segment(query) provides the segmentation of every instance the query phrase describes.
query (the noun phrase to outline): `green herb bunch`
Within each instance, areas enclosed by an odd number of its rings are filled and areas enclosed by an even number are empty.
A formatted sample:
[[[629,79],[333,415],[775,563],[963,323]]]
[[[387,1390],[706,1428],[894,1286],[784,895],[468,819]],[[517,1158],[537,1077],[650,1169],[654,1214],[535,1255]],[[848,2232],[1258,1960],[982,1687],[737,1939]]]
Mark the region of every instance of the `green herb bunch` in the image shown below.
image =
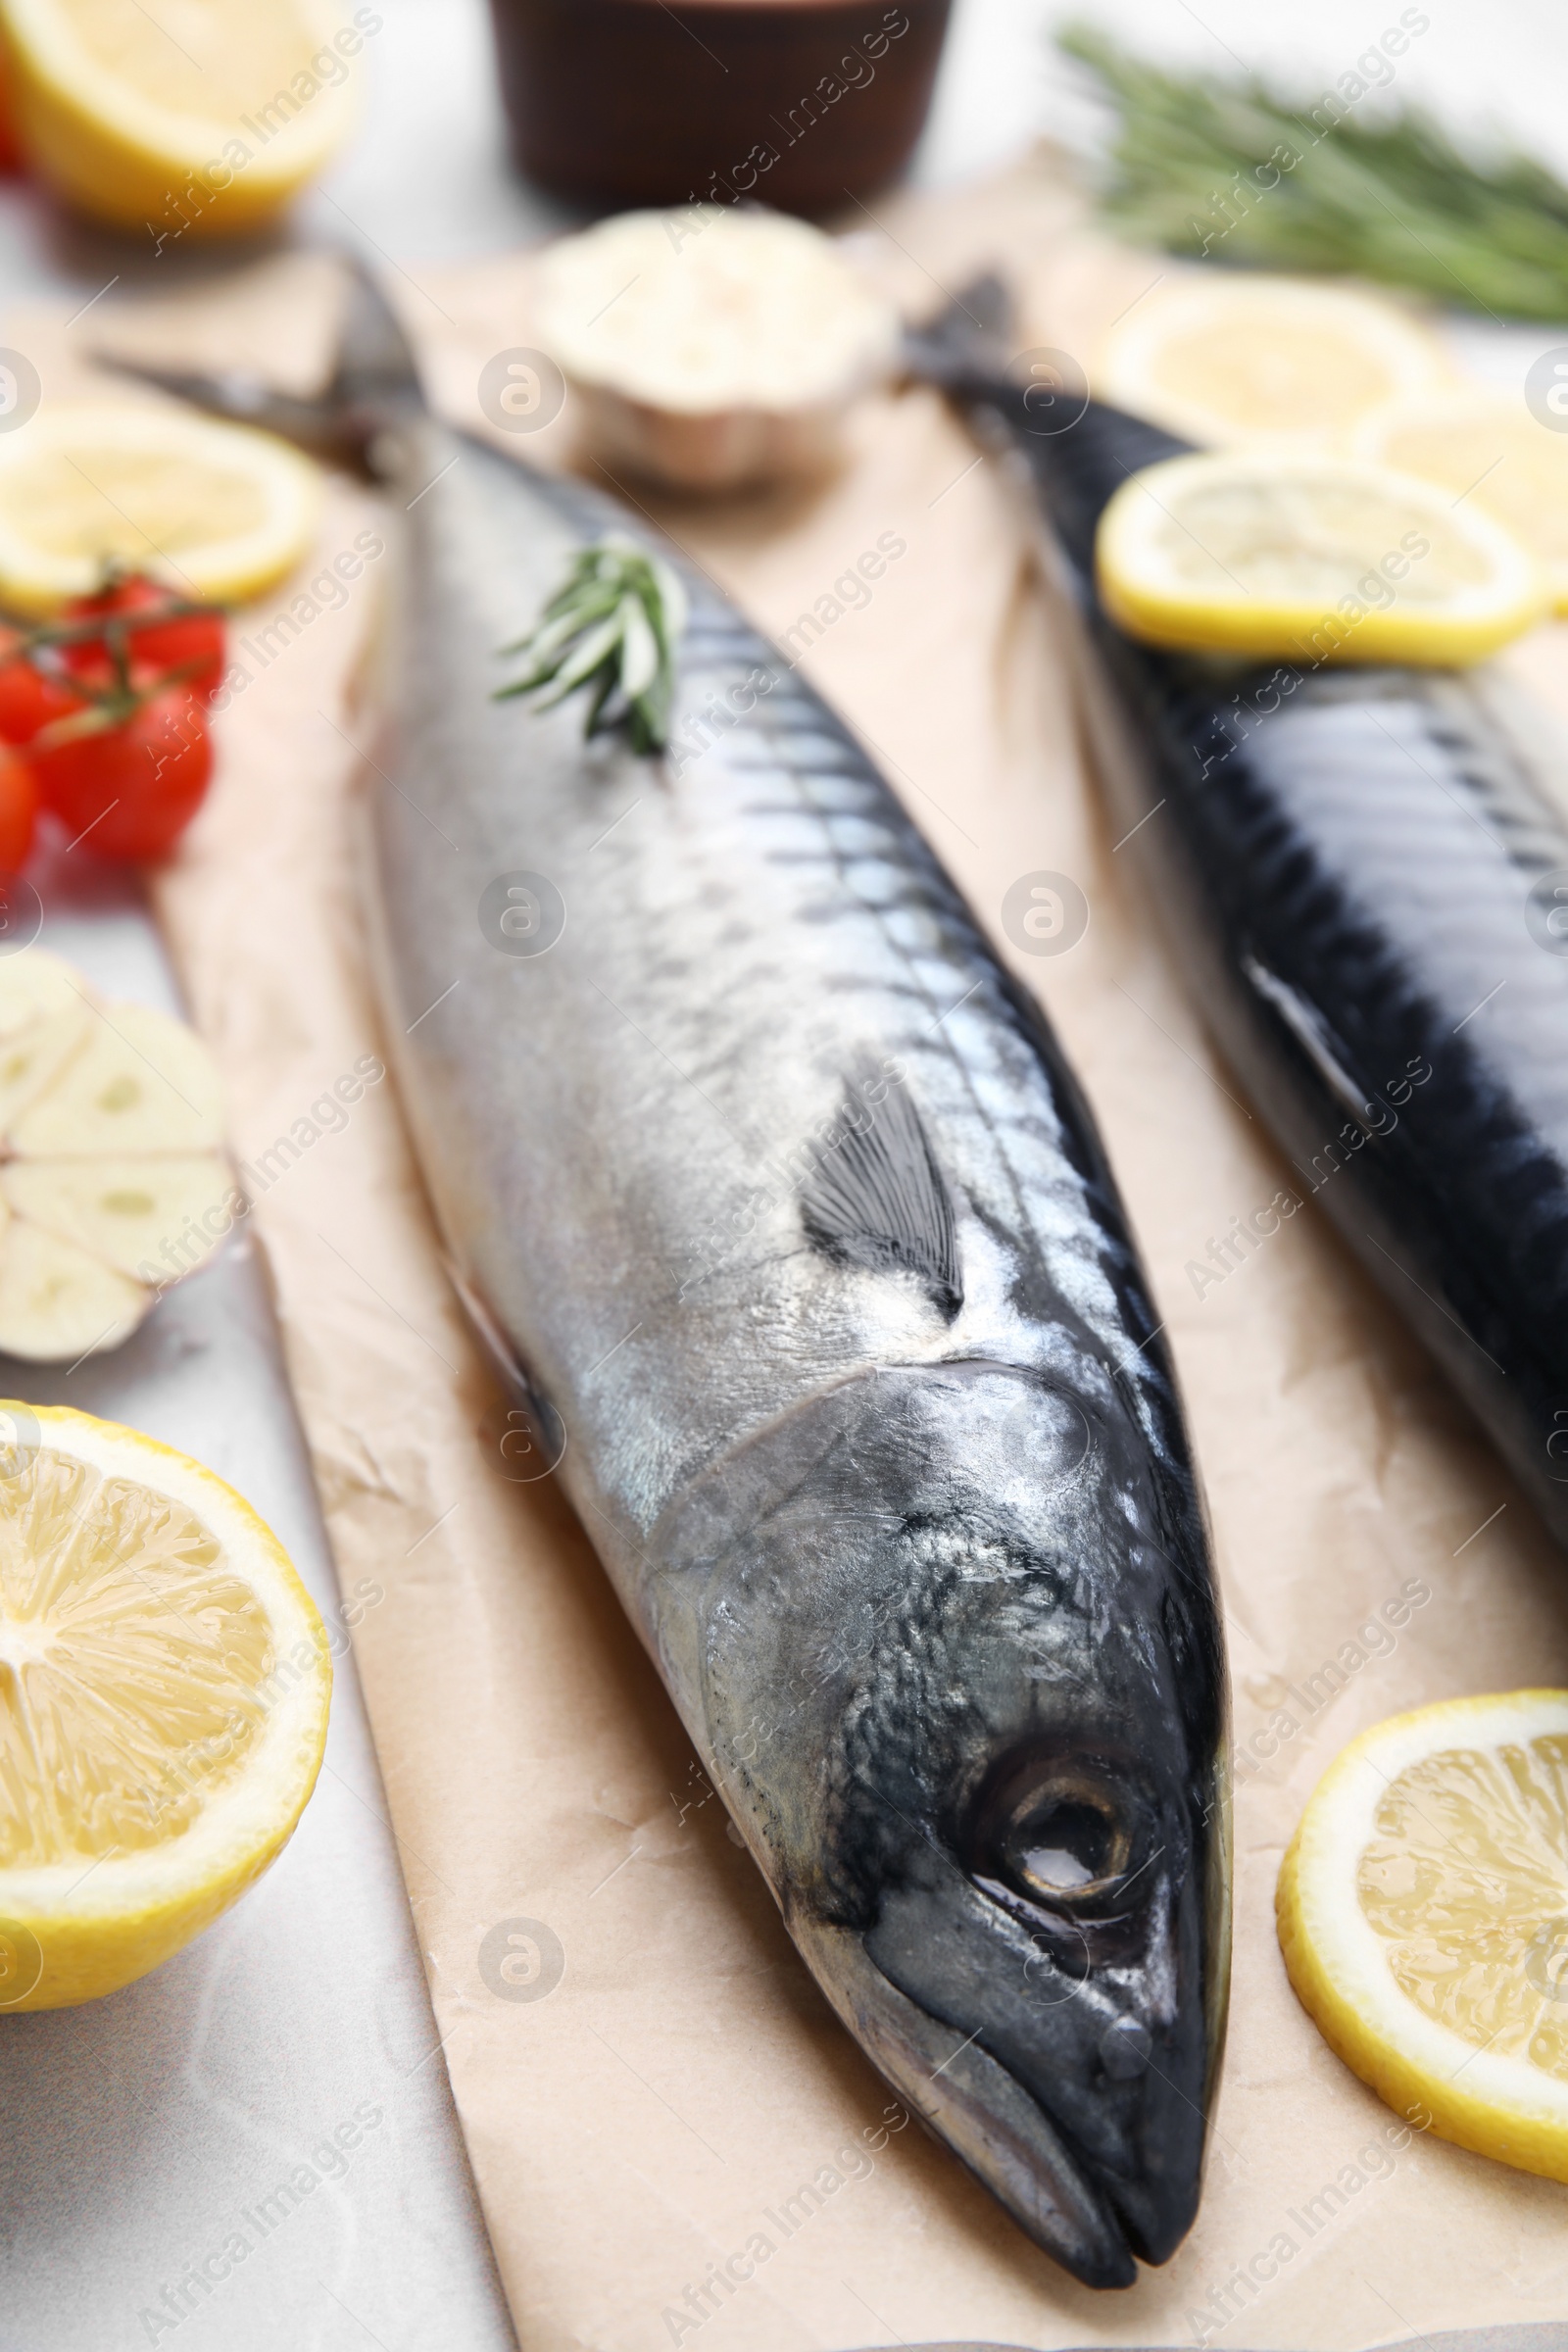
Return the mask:
[[[1102,200],[1108,220],[1135,240],[1250,267],[1350,273],[1416,289],[1440,301],[1497,316],[1568,323],[1568,189],[1536,160],[1498,145],[1485,162],[1464,153],[1434,119],[1415,110],[1357,119],[1347,81],[1292,104],[1255,77],[1224,80],[1168,73],[1124,51],[1090,24],[1079,23],[1058,34],[1059,47],[1090,70],[1120,118]]]
[[[626,538],[611,535],[579,552],[563,585],[545,607],[533,630],[501,652],[529,657],[523,675],[499,690],[496,700],[553,690],[538,707],[548,710],[579,690],[591,695],[584,732],[587,738],[622,725],[640,755],[662,750],[667,742],[674,678],[673,657],[687,617],[686,596],[670,565]]]

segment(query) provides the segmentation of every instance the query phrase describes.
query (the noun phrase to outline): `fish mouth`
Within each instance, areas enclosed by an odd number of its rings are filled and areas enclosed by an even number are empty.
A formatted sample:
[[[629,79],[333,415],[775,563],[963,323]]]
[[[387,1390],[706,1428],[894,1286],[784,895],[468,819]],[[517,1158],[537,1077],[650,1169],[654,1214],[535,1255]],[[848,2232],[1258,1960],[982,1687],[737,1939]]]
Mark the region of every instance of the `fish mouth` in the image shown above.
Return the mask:
[[[1125,2288],[1137,2282],[1139,2259],[1156,2263],[1167,2259],[1190,2227],[1198,2202],[1201,2147],[1175,2194],[1129,2192],[1128,2184],[1110,2180],[1069,2137],[1034,2092],[1002,2062],[911,2000],[867,1955],[858,1933],[794,1918],[790,1924],[796,1940],[838,2013],[907,2105],[972,2171],[1031,2239],[1082,2283],[1098,2289]]]

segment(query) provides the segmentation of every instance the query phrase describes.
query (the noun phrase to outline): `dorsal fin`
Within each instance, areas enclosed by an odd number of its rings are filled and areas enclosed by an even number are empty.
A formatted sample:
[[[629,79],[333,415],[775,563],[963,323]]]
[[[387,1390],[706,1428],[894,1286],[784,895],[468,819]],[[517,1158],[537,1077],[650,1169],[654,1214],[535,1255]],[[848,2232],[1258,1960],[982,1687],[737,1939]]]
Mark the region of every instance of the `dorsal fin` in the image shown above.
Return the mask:
[[[916,1108],[905,1086],[895,1083],[875,1104],[865,1099],[865,1090],[846,1085],[844,1110],[848,1125],[841,1141],[822,1152],[801,1191],[802,1217],[810,1240],[832,1254],[873,1271],[907,1270],[925,1282],[935,1302],[950,1319],[961,1302],[953,1204]]]

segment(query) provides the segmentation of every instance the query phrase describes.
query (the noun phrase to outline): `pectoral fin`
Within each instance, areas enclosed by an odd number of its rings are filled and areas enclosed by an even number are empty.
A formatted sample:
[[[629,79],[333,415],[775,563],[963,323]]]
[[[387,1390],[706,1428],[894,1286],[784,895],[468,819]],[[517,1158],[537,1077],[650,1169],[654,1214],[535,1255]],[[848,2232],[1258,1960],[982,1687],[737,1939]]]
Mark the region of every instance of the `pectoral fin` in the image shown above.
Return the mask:
[[[864,1089],[846,1088],[844,1118],[848,1127],[841,1140],[825,1149],[801,1193],[802,1217],[811,1242],[845,1261],[875,1271],[906,1270],[922,1280],[945,1316],[955,1315],[962,1299],[952,1200],[914,1104],[904,1086],[895,1086],[875,1104],[864,1099]]]

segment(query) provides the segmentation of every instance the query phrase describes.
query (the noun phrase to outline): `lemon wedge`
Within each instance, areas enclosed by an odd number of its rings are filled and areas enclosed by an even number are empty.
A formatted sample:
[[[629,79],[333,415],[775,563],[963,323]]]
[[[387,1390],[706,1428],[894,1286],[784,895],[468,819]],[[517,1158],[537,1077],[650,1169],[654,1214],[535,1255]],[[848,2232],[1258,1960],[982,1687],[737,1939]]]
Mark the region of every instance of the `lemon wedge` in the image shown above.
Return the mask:
[[[312,0],[178,0],[178,5],[147,9],[134,0],[0,0],[20,141],[29,161],[68,199],[97,218],[151,235],[155,254],[170,237],[230,234],[252,228],[274,214],[329,158],[353,121],[353,62],[382,19],[370,8],[327,19]]]
[[[1549,602],[1544,577],[1534,558],[1492,518],[1427,482],[1365,463],[1309,454],[1251,451],[1180,457],[1147,467],[1123,484],[1107,504],[1098,528],[1097,564],[1102,600],[1111,618],[1130,635],[1157,645],[1315,665],[1321,662],[1451,665],[1479,661],[1537,621]]]
[[[324,1742],[332,1674],[323,1622],[276,1539],[235,1491],[195,1461],[141,1434],[69,1409],[0,1405],[0,2011],[66,2006],[107,1994],[167,1960],[232,1904],[272,1861],[292,1832],[316,1782]]]
[[[1097,395],[1194,442],[1216,445],[1328,446],[1377,406],[1439,380],[1446,372],[1439,344],[1396,309],[1371,295],[1286,278],[1226,272],[1188,278],[1152,293],[1110,330],[1094,373]]]
[[[1295,1991],[1338,2055],[1407,2120],[1472,2150],[1553,2179],[1568,2180],[1568,1690],[1532,1690],[1432,1704],[1366,1731],[1337,1760],[1314,1792],[1281,1869],[1276,1906],[1282,1951]]]
[[[218,604],[237,603],[272,584],[293,568],[313,544],[319,507],[319,477],[312,463],[270,434],[150,405],[79,403],[47,408],[12,435],[0,437],[0,603],[21,614],[41,615],[99,587],[107,561],[154,574],[182,596]]]
[[[1556,612],[1568,613],[1568,436],[1545,428],[1533,417],[1518,395],[1480,385],[1434,390],[1388,406],[1364,419],[1352,438],[1355,455],[1432,481],[1488,513],[1538,558],[1547,575]]]

